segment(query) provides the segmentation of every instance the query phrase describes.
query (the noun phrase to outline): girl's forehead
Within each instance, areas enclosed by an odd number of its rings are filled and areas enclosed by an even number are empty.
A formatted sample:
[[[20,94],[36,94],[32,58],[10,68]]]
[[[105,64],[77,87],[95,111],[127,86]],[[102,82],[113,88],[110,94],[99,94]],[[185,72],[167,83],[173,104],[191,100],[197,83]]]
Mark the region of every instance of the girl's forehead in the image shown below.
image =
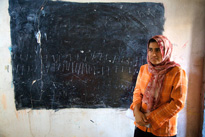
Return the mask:
[[[149,48],[160,48],[160,47],[157,42],[150,42],[149,44]]]

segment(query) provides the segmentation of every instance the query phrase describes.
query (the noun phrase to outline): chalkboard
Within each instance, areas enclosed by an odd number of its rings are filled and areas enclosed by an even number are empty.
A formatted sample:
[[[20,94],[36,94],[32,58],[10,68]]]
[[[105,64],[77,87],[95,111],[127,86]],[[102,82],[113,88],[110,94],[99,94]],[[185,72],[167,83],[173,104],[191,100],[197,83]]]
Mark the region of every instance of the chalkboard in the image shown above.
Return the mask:
[[[52,1],[30,0],[9,0],[9,7],[12,47],[12,69],[16,109],[23,109],[27,108],[38,109],[44,108],[49,109],[72,108],[128,108],[132,101],[132,95],[139,69],[141,65],[146,63],[146,48],[148,39],[154,35],[162,34],[164,22],[164,5],[160,3],[81,3]]]

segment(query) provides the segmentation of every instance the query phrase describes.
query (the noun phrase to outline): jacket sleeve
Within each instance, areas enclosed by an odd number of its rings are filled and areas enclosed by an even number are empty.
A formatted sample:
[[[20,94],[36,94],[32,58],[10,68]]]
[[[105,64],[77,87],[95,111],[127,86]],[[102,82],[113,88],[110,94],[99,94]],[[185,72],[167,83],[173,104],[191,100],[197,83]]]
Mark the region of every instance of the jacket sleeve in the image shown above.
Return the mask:
[[[141,78],[142,74],[143,68],[141,67],[138,75],[136,83],[133,94],[133,101],[130,107],[131,110],[134,110],[135,106],[140,103],[141,103],[142,99],[142,97],[140,85]]]
[[[187,79],[185,71],[182,69],[180,69],[177,73],[174,79],[172,92],[171,93],[171,101],[164,104],[150,113],[150,114],[148,117],[148,118],[153,129],[153,130],[157,130],[159,128],[167,121],[179,112],[184,106],[186,98],[187,88]]]

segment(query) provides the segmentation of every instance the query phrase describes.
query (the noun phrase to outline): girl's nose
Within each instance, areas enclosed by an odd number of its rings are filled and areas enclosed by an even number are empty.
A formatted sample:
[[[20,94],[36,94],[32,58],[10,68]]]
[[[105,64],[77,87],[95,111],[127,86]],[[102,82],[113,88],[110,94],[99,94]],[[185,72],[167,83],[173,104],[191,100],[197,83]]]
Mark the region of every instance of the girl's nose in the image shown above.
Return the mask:
[[[156,52],[153,52],[153,56],[156,56]]]

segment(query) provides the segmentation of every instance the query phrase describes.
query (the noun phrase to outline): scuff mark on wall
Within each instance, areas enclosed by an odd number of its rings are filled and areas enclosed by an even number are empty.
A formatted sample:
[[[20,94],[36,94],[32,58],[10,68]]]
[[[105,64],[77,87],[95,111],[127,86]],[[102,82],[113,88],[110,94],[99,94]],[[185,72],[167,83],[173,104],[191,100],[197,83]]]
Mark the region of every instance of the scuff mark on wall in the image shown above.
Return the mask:
[[[182,48],[186,48],[188,43],[188,40],[182,47]]]
[[[39,134],[39,132],[42,136],[46,137],[49,136],[49,135],[51,131],[51,118],[52,114],[49,112],[45,114],[44,112],[46,111],[43,110],[31,110],[27,112],[28,120],[29,127],[31,136],[34,137],[38,136]],[[38,118],[38,120],[34,120],[36,119]],[[42,126],[39,126],[40,125]]]

